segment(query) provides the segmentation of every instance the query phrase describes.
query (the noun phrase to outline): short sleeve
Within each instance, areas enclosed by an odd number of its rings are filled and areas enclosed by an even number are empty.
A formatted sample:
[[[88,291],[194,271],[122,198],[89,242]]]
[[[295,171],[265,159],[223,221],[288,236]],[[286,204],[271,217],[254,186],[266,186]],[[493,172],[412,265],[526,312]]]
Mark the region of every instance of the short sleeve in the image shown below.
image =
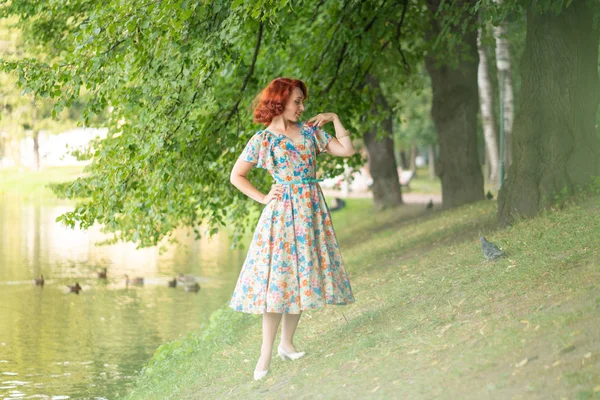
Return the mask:
[[[255,134],[248,142],[245,147],[240,156],[240,158],[244,161],[256,164],[255,167],[264,168],[264,154],[262,140],[262,136],[259,134]]]
[[[315,136],[317,148],[317,154],[323,152],[332,138],[332,136],[322,129],[320,128],[315,128],[313,132]]]

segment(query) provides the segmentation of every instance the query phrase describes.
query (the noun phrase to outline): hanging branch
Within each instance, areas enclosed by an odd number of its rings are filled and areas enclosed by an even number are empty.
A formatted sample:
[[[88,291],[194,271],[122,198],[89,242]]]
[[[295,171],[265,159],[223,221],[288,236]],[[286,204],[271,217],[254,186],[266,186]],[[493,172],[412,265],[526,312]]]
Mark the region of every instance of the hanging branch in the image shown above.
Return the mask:
[[[319,8],[323,5],[325,0],[320,0],[320,1],[317,5],[314,12],[312,17],[311,20],[311,24],[314,23],[318,14]]]
[[[358,79],[361,74],[361,70],[360,65],[357,69],[357,72],[354,77],[349,87],[350,90],[352,90],[357,82],[357,81],[364,82],[366,76],[370,71],[374,63],[372,60],[371,62],[366,69],[364,73],[362,73],[362,77],[359,81]],[[358,90],[362,90],[362,86],[361,85],[358,89]]]
[[[330,91],[338,76],[340,68],[346,54],[348,43],[349,42],[345,42],[342,47],[341,53],[338,59],[336,70],[334,76],[332,80],[322,94],[326,94]],[[379,15],[379,11],[384,7],[387,0],[383,0],[380,6],[376,9],[373,17],[367,24],[363,30],[362,34],[366,33],[372,28]],[[360,38],[361,34],[357,34],[354,38]],[[372,67],[369,65],[368,70]],[[320,65],[323,60],[318,64]]]
[[[227,125],[232,117],[236,112],[240,103],[245,89],[250,79],[253,74],[255,65],[257,60],[262,38],[264,24],[261,17],[261,21],[259,25],[257,41],[251,65],[247,75],[246,76],[243,83],[238,96],[238,99],[234,106],[230,112],[224,124]]]
[[[184,121],[186,120],[190,112],[190,110],[188,109],[183,117],[173,132],[172,132],[173,134],[179,129],[183,122]],[[197,97],[198,93],[198,91],[197,90],[194,94],[194,95],[190,104],[191,105],[193,105]]]
[[[395,41],[397,45],[397,49],[400,53],[405,70],[408,73],[410,73],[411,68],[405,57],[399,40],[401,35],[401,29],[403,25],[408,5],[408,0],[403,0],[403,8],[400,21],[397,25],[396,36]]]
[[[324,58],[332,44],[338,30],[343,24],[345,19],[348,15],[350,11],[346,7],[346,1],[343,5],[344,12],[336,25],[332,35],[329,41],[320,55],[318,63],[315,66],[313,70],[313,74],[317,72],[320,67],[323,63]]]
[[[252,61],[248,72],[244,80],[241,88],[239,92],[238,99],[226,118],[226,121],[222,124],[218,126],[215,123],[215,131],[219,130],[222,125],[227,125],[233,116],[238,114],[239,107],[243,94],[248,83],[250,79],[253,74],[256,63],[261,45],[264,25],[261,14],[261,23],[260,21],[257,37],[257,41],[254,52]],[[194,144],[201,139],[198,137],[193,139],[186,142],[188,146]],[[224,110],[219,110],[218,115],[226,111]],[[216,119],[221,120],[221,117]]]
[[[375,12],[375,14],[371,21],[368,23],[364,30],[365,33],[369,31],[373,26],[378,17],[378,11],[384,7],[387,0],[383,0],[382,4],[379,6]]]
[[[345,55],[347,48],[348,43],[347,42],[343,44],[341,52],[338,58],[337,66],[335,72],[334,76],[331,81],[327,87],[324,91],[323,94],[328,94],[328,93],[337,79],[339,71]]]

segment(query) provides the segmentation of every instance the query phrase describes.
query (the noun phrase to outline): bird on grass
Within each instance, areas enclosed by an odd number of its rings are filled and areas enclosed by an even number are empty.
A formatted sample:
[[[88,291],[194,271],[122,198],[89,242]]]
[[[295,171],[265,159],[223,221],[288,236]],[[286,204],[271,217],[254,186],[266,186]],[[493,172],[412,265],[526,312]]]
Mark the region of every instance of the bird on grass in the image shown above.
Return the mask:
[[[34,281],[35,285],[38,286],[44,286],[45,281],[44,278],[43,274],[41,274],[39,278],[35,278]]]
[[[73,293],[79,294],[79,290],[80,292],[82,289],[82,288],[77,281],[75,285],[67,285],[67,288],[68,286],[70,292],[75,292]]]
[[[488,200],[492,200],[494,197],[492,193],[488,190],[487,195],[486,193],[486,197]]]
[[[426,206],[427,211],[428,210],[433,208],[433,203],[432,199],[430,199]]]
[[[175,288],[176,288],[177,284],[177,280],[175,277],[172,281],[168,281],[168,287]]]
[[[338,198],[334,198],[334,204],[330,209],[331,212],[339,210],[345,207],[346,203],[343,199]]]
[[[485,236],[480,236],[480,240],[482,245],[482,250],[484,257],[488,260],[494,260],[504,255],[504,253],[497,245],[486,240]]]
[[[107,279],[107,268],[103,268],[103,271],[98,272],[97,275],[98,273],[98,278],[103,279]]]
[[[200,289],[200,287],[199,283],[195,282],[195,283],[188,285],[185,286],[185,291],[188,292],[198,292]]]

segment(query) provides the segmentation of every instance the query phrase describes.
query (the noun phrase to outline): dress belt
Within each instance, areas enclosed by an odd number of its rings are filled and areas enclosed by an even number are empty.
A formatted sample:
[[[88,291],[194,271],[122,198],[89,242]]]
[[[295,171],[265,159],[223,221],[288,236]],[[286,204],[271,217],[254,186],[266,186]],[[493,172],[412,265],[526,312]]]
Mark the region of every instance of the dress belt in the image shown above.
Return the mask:
[[[290,181],[278,182],[276,183],[283,184],[299,184],[314,183],[323,181],[325,179],[310,178],[306,178],[306,179]]]

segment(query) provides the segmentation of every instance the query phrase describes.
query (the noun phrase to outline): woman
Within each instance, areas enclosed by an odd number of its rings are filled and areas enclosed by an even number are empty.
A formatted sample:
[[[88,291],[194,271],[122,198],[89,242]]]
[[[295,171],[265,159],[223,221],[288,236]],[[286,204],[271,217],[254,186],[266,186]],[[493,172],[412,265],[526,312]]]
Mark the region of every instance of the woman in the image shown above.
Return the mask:
[[[260,379],[267,374],[279,321],[283,320],[278,354],[283,360],[303,357],[304,352],[297,352],[293,344],[293,336],[303,310],[319,308],[327,304],[346,304],[354,302],[350,283],[345,271],[328,209],[316,176],[316,155],[325,151],[335,156],[349,157],[356,153],[350,138],[336,113],[318,114],[302,125],[299,121],[308,93],[303,81],[277,77],[257,97],[254,113],[254,121],[265,125],[266,129],[258,131],[249,141],[233,168],[230,177],[231,183],[243,193],[266,206],[262,212],[229,306],[239,312],[263,314],[263,339],[260,356],[254,372],[254,379]],[[276,182],[266,196],[255,188],[245,176],[254,167],[267,169]],[[335,128],[336,139],[320,128],[332,120]]]

